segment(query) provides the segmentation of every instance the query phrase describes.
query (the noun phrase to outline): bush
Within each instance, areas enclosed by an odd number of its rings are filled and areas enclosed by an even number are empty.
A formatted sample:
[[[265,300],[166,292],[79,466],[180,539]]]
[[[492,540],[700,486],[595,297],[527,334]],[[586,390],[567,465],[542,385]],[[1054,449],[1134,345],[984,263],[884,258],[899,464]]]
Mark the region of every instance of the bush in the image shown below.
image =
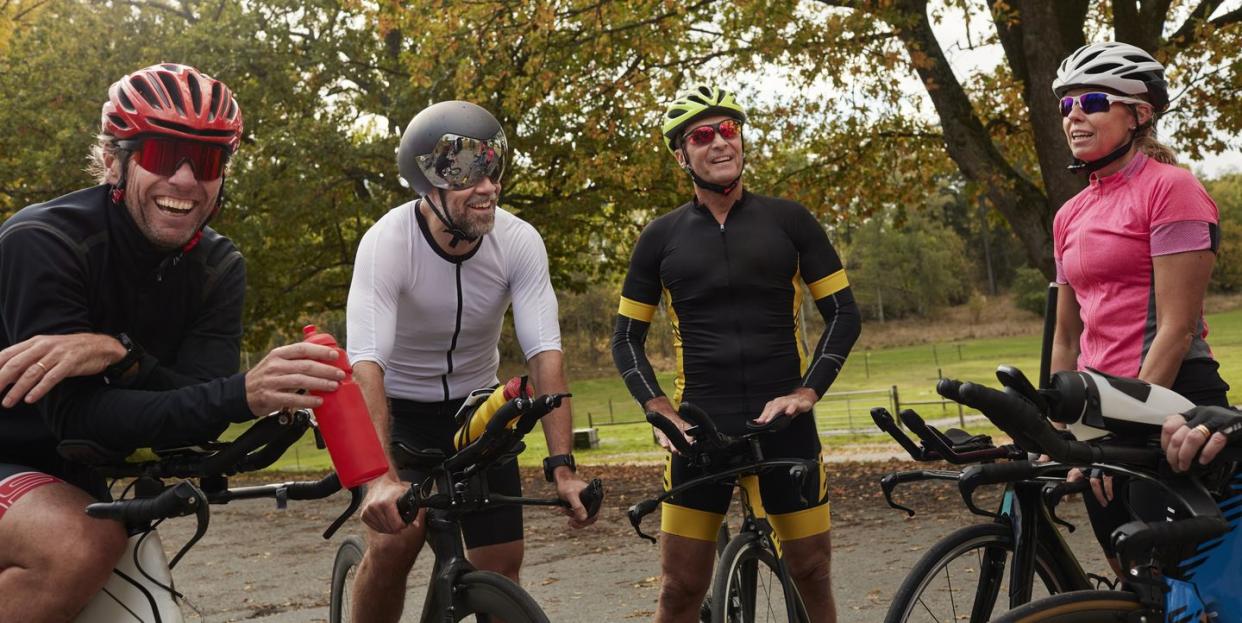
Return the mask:
[[[1014,296],[1015,305],[1019,308],[1030,312],[1038,316],[1043,317],[1047,299],[1048,281],[1039,270],[1029,267],[1023,267],[1017,270],[1011,289]]]

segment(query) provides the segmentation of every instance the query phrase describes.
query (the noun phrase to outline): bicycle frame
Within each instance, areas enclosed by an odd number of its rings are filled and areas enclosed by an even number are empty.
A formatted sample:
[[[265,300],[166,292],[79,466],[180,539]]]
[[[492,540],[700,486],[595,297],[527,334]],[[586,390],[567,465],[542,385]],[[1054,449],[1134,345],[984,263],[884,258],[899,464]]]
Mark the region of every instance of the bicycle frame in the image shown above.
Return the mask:
[[[106,584],[74,621],[76,623],[117,623],[123,621],[173,623],[182,623],[183,619],[176,594],[172,588],[173,582],[170,568],[158,532],[152,529],[129,537],[127,549]]]
[[[228,489],[228,475],[267,467],[311,425],[308,413],[296,412],[260,420],[233,442],[209,445],[208,450],[186,449],[169,451],[153,461],[130,464],[85,440],[62,442],[61,451],[91,461],[106,477],[136,477],[134,499],[95,503],[85,508],[89,516],[123,522],[130,534],[127,547],[104,587],[94,596],[74,623],[181,623],[180,594],[175,589],[171,570],[206,532],[209,522],[211,504],[243,499],[276,498],[278,508],[284,508],[287,500],[322,499],[341,490],[335,472],[315,482],[293,482]],[[169,562],[156,527],[166,518],[196,515],[196,532]],[[348,508],[323,534],[326,540],[351,516],[361,502],[360,489],[354,488]],[[199,477],[202,489],[187,480],[165,487],[164,478]]]

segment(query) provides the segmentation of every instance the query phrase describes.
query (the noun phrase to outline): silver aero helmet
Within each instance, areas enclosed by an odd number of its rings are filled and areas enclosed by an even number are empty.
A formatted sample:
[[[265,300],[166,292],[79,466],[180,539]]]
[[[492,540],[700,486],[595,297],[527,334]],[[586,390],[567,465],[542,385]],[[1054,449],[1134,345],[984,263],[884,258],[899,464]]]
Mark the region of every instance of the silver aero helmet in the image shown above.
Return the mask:
[[[1169,103],[1168,89],[1163,66],[1144,50],[1129,44],[1118,42],[1103,42],[1084,45],[1062,61],[1051,88],[1059,98],[1072,89],[1088,87],[1101,87],[1129,96],[1145,95],[1157,113],[1165,111]]]
[[[500,124],[492,114],[478,105],[463,101],[443,101],[425,108],[412,119],[403,133],[397,156],[400,174],[421,197],[428,198],[434,191],[439,193],[439,206],[429,201],[437,216],[457,239],[474,240],[454,224],[445,210],[445,191],[472,188],[486,177],[499,184],[504,173],[508,158],[507,138]]]
[[[1078,440],[1085,441],[1111,434],[1122,437],[1145,437],[1158,434],[1167,416],[1185,411],[1195,406],[1190,400],[1171,390],[1136,379],[1116,377],[1089,368],[1085,371],[1062,371],[1052,375],[1050,393],[1057,398],[1051,400],[1050,419],[1066,424]]]

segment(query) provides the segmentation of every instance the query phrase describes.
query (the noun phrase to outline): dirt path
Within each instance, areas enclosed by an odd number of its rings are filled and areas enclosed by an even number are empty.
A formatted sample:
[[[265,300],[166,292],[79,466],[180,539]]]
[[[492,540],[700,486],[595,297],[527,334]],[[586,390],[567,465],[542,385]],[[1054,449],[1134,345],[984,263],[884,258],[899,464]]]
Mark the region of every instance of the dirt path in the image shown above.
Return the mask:
[[[325,501],[291,504],[287,510],[277,512],[270,502],[248,501],[213,508],[210,531],[177,568],[178,586],[208,621],[312,622],[326,620],[331,563],[341,535],[326,543],[318,535],[346,504],[340,495]],[[658,548],[634,536],[623,510],[658,487],[658,466],[624,466],[588,471],[605,479],[609,497],[598,525],[582,531],[568,531],[562,518],[545,509],[526,509],[527,545],[523,584],[555,621],[627,622],[651,620],[658,590]],[[884,505],[877,483],[882,474],[914,466],[893,461],[884,463],[835,463],[831,466],[833,505],[833,581],[841,623],[873,623],[880,620],[898,583],[928,545],[955,528],[983,520],[964,511],[955,489],[946,485],[917,485],[899,494],[920,512],[912,520]],[[405,621],[416,621],[431,562],[429,552],[419,560],[411,577]],[[1067,537],[1091,572],[1104,568],[1087,529]],[[174,551],[193,531],[193,520],[180,519],[161,529],[166,547]],[[533,471],[523,472],[529,493],[548,493],[547,485]],[[1080,503],[1065,503],[1062,515],[1085,526]],[[653,531],[658,527],[658,514],[643,523]],[[341,533],[359,533],[356,518]],[[187,610],[187,621],[201,620]]]

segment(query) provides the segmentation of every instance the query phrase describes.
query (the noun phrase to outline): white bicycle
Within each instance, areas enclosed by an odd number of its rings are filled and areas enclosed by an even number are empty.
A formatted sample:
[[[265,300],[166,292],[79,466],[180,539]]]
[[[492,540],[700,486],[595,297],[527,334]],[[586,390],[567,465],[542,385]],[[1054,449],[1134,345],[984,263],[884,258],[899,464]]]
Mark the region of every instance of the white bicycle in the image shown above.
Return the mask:
[[[151,459],[132,463],[88,441],[64,441],[58,449],[67,458],[93,466],[108,478],[137,478],[127,491],[133,493],[131,498],[89,505],[85,511],[93,517],[123,521],[130,535],[127,549],[105,586],[76,618],[74,623],[183,623],[181,594],[175,588],[171,570],[204,535],[209,524],[210,505],[244,499],[273,498],[282,509],[288,500],[309,500],[329,497],[342,488],[335,472],[318,481],[292,482],[229,489],[228,476],[269,466],[312,425],[309,412],[299,411],[262,418],[232,443],[215,442],[202,446],[155,452]],[[193,515],[197,518],[197,531],[169,562],[156,528],[164,519]],[[361,500],[360,488],[354,488],[348,508],[323,533],[326,540],[355,512]],[[165,480],[180,479],[176,484],[166,485]],[[198,478],[198,485],[187,479]]]

